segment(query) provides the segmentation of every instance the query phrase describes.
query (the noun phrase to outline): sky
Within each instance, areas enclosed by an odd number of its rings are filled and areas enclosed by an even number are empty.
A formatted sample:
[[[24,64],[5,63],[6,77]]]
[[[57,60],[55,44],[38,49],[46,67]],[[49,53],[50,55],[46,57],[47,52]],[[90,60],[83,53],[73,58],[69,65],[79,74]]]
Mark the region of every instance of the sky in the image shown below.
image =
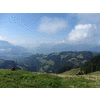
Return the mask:
[[[4,40],[7,41],[13,45],[17,46],[22,46],[28,48],[40,47],[38,46],[42,44],[47,44],[49,43],[53,45],[54,44],[82,44],[87,43],[91,44],[100,45],[100,13],[0,13],[0,40]]]

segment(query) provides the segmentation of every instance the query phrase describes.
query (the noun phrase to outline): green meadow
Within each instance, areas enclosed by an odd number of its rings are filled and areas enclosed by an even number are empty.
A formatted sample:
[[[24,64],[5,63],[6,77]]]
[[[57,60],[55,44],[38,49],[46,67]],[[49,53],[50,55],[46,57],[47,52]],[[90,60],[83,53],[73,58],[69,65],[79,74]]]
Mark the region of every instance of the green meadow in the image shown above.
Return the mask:
[[[37,73],[31,72],[20,70],[16,70],[12,71],[9,69],[0,69],[0,88],[100,88],[100,71],[94,72],[89,74],[83,75],[76,75],[77,71],[75,70],[74,72],[74,70],[67,71],[61,74],[45,73],[47,74],[43,73]],[[72,71],[73,71],[74,74],[72,74]],[[78,71],[80,70],[78,69],[77,69]],[[71,73],[71,75],[68,74]]]

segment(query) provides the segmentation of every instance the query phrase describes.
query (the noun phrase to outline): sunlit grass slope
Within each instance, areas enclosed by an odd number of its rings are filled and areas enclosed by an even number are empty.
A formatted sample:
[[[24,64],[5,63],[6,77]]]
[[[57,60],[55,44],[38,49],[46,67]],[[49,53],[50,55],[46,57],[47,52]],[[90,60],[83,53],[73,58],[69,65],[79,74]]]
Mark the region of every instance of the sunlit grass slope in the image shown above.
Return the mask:
[[[99,79],[100,73],[100,72],[96,72],[95,74],[95,76],[92,72],[90,76],[89,74],[87,75],[78,75],[80,76],[72,75],[74,76],[70,75],[66,75],[66,77],[61,77],[53,74],[48,73],[46,74],[38,73],[40,74],[36,73],[28,72],[29,71],[18,70],[12,71],[8,69],[0,69],[0,88],[89,88],[100,87],[99,80],[95,79],[98,77]],[[90,77],[91,79],[88,78]]]
[[[62,73],[60,74],[65,75],[70,75],[68,74],[73,75],[79,74],[77,73],[80,72],[80,68],[74,68],[70,70]]]

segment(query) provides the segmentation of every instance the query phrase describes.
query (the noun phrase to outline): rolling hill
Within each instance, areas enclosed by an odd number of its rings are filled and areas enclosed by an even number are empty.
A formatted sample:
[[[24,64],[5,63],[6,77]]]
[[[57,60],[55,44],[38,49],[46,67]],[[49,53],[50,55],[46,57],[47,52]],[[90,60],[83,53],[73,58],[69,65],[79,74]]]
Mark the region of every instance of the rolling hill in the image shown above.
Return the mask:
[[[0,65],[1,63],[1,67],[0,69],[9,69],[14,66],[16,70],[17,69],[24,70],[32,72],[38,72],[45,73],[43,72],[50,73],[57,73],[58,71],[59,70],[63,68],[61,67],[65,67],[62,72],[68,71],[72,69],[81,67],[83,64],[83,67],[85,63],[86,65],[86,62],[90,61],[92,58],[97,56],[98,55],[100,54],[98,53],[94,53],[87,51],[74,52],[70,51],[66,52],[68,51],[63,51],[65,52],[53,53],[48,54],[50,55],[38,54],[32,55],[28,57],[26,57],[23,59],[19,61],[9,60],[5,60],[1,59],[0,61],[1,61]],[[69,69],[68,66],[71,66]]]
[[[58,69],[64,66],[72,66],[73,69],[75,66],[80,66],[82,65],[89,60],[91,60],[94,56],[98,55],[98,54],[87,51],[74,52],[70,51],[68,52],[64,51],[66,52],[52,53],[48,55],[40,54],[38,54],[32,55],[23,59],[19,62],[17,63],[21,63],[28,67],[26,67],[24,68],[28,71],[35,72],[43,72],[52,73],[56,73]]]

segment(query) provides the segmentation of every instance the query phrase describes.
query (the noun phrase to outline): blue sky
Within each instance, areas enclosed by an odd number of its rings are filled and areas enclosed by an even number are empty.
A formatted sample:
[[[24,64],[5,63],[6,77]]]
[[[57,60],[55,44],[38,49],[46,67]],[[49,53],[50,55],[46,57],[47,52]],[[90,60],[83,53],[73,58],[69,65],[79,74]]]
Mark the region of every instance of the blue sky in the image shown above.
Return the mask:
[[[41,43],[47,44],[48,43],[55,44],[60,44],[64,43],[71,44],[80,44],[88,43],[98,45],[100,45],[100,14],[98,13],[0,13],[0,40],[4,40],[9,42],[14,45],[17,45],[25,47],[30,48],[38,47]]]

